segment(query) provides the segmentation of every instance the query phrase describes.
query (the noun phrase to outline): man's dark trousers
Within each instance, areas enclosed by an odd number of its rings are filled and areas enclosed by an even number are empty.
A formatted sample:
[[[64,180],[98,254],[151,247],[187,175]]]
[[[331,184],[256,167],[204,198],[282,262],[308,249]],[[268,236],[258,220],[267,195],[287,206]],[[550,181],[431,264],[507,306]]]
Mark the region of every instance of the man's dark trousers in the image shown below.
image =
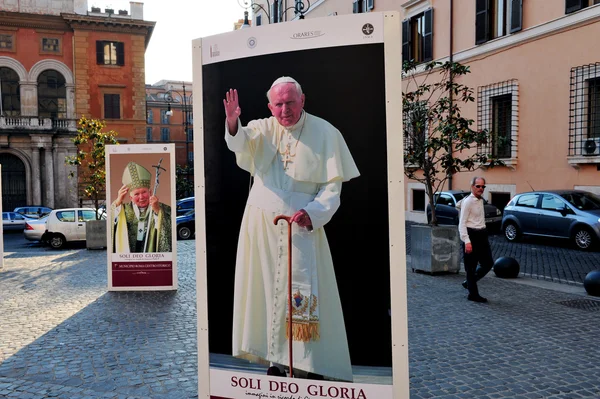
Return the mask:
[[[493,266],[493,259],[488,237],[488,233],[486,229],[478,229],[466,228],[472,245],[472,251],[470,254],[464,253],[464,263],[467,279],[467,286],[470,296],[475,297],[479,297],[477,282],[489,272]],[[478,263],[481,265],[477,268]]]

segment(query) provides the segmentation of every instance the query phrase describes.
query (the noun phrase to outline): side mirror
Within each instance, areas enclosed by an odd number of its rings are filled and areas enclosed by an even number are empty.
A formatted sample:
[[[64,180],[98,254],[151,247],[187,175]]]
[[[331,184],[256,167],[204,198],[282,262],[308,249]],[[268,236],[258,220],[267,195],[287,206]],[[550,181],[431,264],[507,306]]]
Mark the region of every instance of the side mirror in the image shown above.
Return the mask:
[[[564,204],[560,207],[556,208],[557,211],[560,212],[563,217],[569,214],[573,214],[572,210],[569,208]]]

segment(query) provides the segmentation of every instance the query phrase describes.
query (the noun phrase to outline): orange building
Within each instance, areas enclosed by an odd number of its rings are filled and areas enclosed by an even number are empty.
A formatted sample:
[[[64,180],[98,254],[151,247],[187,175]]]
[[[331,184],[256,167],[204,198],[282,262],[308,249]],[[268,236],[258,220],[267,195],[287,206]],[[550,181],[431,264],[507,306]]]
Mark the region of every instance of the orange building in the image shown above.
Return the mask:
[[[493,136],[488,151],[505,162],[506,166],[453,175],[451,188],[469,190],[469,180],[475,175],[486,177],[486,198],[502,209],[514,194],[535,189],[581,189],[600,194],[600,58],[593,50],[596,38],[600,36],[600,0],[347,0],[320,0],[312,3],[305,18],[325,17],[358,12],[399,11],[403,21],[403,58],[424,62],[432,60],[444,62],[449,60],[469,66],[471,72],[459,81],[475,90],[475,102],[462,109],[462,115],[475,121],[475,128],[489,130]],[[425,209],[427,204],[424,186],[418,182],[406,181],[406,220],[426,222]],[[272,1],[256,0],[263,8],[255,6],[253,20],[273,23]],[[297,20],[294,10],[280,11],[275,14],[276,22]],[[283,0],[283,9],[298,2]]]
[[[184,169],[177,176],[193,182],[193,125],[193,103],[192,82],[162,80],[154,84],[146,86],[146,110],[147,120],[145,140],[149,142],[175,143],[175,149],[176,165]],[[178,193],[180,197],[193,195],[192,191],[184,194]]]
[[[76,178],[69,178],[70,167],[65,166],[65,157],[76,154],[76,148],[71,140],[76,134],[78,118],[82,116],[106,120],[107,129],[118,131],[120,141],[131,143],[145,142],[145,91],[144,54],[155,23],[143,20],[143,3],[130,2],[131,10],[101,10],[97,8],[88,9],[86,0],[67,0],[38,3],[0,0],[0,88],[1,92],[0,129],[0,163],[2,167],[2,190],[4,211],[23,205],[42,205],[54,208],[79,205],[83,199],[79,192]]]

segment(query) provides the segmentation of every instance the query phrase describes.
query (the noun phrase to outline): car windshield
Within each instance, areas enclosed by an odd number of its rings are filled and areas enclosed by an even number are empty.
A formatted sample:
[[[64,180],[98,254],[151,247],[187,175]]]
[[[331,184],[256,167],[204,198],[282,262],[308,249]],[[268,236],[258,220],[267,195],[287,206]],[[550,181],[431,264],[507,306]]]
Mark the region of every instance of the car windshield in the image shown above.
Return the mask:
[[[470,194],[469,192],[462,192],[460,193],[454,193],[453,195],[455,198],[457,202],[462,200],[464,198]]]
[[[571,193],[560,194],[561,196],[577,209],[589,211],[590,210],[600,210],[600,197],[594,194],[585,192],[575,192]]]

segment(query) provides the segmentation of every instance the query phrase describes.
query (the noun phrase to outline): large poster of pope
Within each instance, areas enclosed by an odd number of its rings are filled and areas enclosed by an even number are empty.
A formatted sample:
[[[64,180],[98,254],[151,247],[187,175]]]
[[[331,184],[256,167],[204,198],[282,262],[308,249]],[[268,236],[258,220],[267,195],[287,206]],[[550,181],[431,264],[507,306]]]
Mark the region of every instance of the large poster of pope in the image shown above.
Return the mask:
[[[106,150],[107,180],[107,213],[109,290],[168,290],[177,288],[176,242],[175,237],[175,204],[174,191],[175,173],[173,144],[108,145]]]
[[[199,337],[199,382],[209,377],[211,398],[282,397],[307,398],[389,398],[408,392],[405,313],[406,309],[403,214],[401,145],[400,51],[400,27],[397,14],[371,13],[262,26],[194,41],[194,93],[203,100],[195,104],[196,198],[202,209],[196,211],[197,231],[206,231],[197,241],[197,281]],[[208,394],[206,384],[199,383],[199,397]],[[390,285],[398,289],[395,298],[390,291]]]

